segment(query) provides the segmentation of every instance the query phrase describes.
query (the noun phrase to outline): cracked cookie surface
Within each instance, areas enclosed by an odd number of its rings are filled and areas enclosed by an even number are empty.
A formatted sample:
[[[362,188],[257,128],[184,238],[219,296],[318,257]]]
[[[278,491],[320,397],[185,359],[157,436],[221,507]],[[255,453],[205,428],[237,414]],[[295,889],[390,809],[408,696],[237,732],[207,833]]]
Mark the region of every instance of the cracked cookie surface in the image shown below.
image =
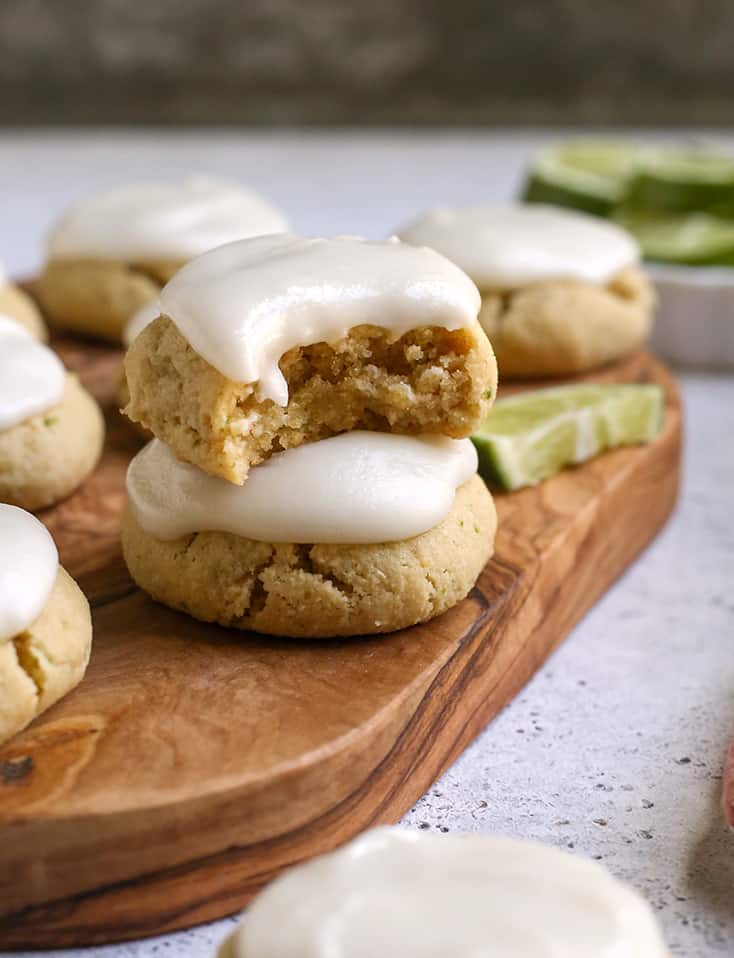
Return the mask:
[[[15,637],[0,643],[0,743],[20,731],[77,685],[85,674],[91,649],[92,627],[88,602],[76,583],[60,565],[56,581],[48,601],[41,614],[26,631]]]
[[[123,518],[122,538],[124,558],[135,582],[158,601],[198,618],[234,628],[297,638],[346,636],[389,632],[431,619],[452,607],[468,594],[493,551],[496,522],[494,503],[482,480],[476,474],[458,489],[450,513],[438,526],[409,540],[372,545],[276,544],[256,541],[221,532],[203,532],[168,542],[157,540],[142,530],[129,509]]]
[[[162,287],[184,263],[180,261],[163,261],[127,262],[120,260],[92,259],[51,259],[34,285],[34,289],[52,326],[118,343],[126,325],[135,312],[158,295]]]
[[[479,317],[495,351],[501,378],[523,379],[576,374],[619,359],[643,345],[650,333],[655,297],[653,286],[642,269],[631,267],[619,272],[605,287],[580,280],[553,280],[538,282],[513,290],[482,291],[482,306]]]
[[[384,329],[367,325],[355,327],[343,340],[290,349],[281,359],[280,368],[288,384],[289,399],[287,407],[258,397],[256,384],[230,381],[194,351],[169,318],[159,317],[134,339],[125,359],[125,373],[130,399],[124,411],[130,419],[142,425],[172,448],[177,457],[236,484],[243,484],[250,468],[275,453],[357,428],[404,434],[439,434],[461,439],[472,434],[488,412],[496,390],[498,372],[490,343],[478,323],[469,328],[449,331],[440,327],[419,327],[395,340]]]

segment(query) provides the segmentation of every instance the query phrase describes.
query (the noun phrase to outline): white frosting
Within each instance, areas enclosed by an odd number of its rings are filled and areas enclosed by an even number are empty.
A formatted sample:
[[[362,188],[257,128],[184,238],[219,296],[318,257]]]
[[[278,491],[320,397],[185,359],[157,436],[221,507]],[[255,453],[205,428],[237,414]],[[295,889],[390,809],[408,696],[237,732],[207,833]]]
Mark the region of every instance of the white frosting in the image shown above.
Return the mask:
[[[290,348],[341,339],[355,326],[368,323],[388,330],[396,338],[419,326],[434,325],[453,330],[474,324],[480,305],[478,290],[467,276],[438,253],[393,241],[370,242],[359,238],[307,239],[285,234],[247,240],[214,250],[183,267],[161,292],[161,307],[196,351],[230,380],[259,383],[259,395],[286,406],[287,386],[277,363]]]
[[[246,237],[285,231],[289,227],[283,215],[258,195],[235,183],[200,177],[190,177],[179,181],[138,184],[119,188],[91,197],[68,210],[52,229],[48,244],[49,258],[91,257],[95,258],[187,260],[217,246]]]
[[[383,828],[369,832],[338,851],[295,868],[277,880],[255,899],[233,939],[235,958],[464,958],[664,958],[667,953],[651,908],[636,892],[616,880],[601,865],[543,845],[483,835],[434,836]]]
[[[0,314],[0,430],[7,429],[58,404],[63,396],[66,374],[63,364],[50,349],[38,341],[16,321]]]
[[[155,299],[141,307],[132,317],[124,328],[122,336],[123,344],[128,348],[139,334],[152,322],[160,315],[160,303],[158,298]]]
[[[47,603],[57,577],[58,567],[58,553],[52,537],[44,525],[31,514],[13,505],[0,504],[0,643],[23,633],[39,616]]]
[[[221,531],[260,541],[295,543],[374,543],[403,540],[425,532],[443,520],[451,509],[456,489],[476,472],[477,456],[471,440],[455,440],[442,437],[408,437],[373,432],[355,431],[281,452],[250,470],[244,486],[238,486],[177,460],[167,445],[153,439],[131,462],[127,474],[127,490],[132,510],[142,528],[159,540],[172,540],[198,531]]]
[[[428,213],[400,231],[400,236],[405,242],[428,246],[441,252],[468,273],[480,288],[512,288],[536,281],[565,278],[573,278],[603,285],[622,269],[639,261],[639,249],[633,237],[616,224],[581,213],[548,206],[530,204],[499,208],[437,209]]]

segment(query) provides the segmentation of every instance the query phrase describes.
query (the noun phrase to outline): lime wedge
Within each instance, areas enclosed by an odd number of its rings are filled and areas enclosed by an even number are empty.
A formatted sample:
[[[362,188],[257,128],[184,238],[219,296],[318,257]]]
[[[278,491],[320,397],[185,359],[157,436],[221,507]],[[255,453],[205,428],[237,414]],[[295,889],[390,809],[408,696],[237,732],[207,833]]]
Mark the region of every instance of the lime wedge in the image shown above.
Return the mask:
[[[705,213],[673,214],[657,214],[635,211],[626,208],[619,210],[613,218],[635,236],[646,259],[654,261],[699,266],[734,265],[734,220],[728,220]]]
[[[658,150],[648,149],[641,152],[637,172],[631,184],[627,200],[630,206],[644,209],[675,212],[696,211],[734,215],[734,155],[728,156],[700,149],[664,149]]]
[[[497,401],[479,431],[472,436],[479,458],[479,472],[487,484],[510,490],[535,484],[557,473],[566,466],[583,462],[609,448],[648,442],[658,434],[662,426],[664,411],[664,394],[660,386],[647,384],[584,384],[572,386],[563,386],[522,393]]]
[[[578,140],[554,146],[542,152],[531,167],[524,189],[523,198],[526,202],[547,203],[570,207],[605,217],[624,199],[628,182],[635,168],[637,149],[626,144],[613,141]]]

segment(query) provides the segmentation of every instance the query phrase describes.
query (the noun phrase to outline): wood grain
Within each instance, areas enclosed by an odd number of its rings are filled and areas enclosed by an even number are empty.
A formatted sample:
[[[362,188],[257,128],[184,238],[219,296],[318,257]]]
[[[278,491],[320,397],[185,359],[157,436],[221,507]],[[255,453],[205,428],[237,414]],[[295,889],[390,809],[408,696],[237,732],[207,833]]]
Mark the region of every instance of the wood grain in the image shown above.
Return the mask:
[[[132,585],[121,560],[118,533],[126,462],[140,443],[114,410],[114,385],[120,360],[117,351],[59,342],[59,351],[107,408],[109,435],[103,464],[80,492],[43,516],[59,545],[62,561],[87,592],[94,610],[94,650],[87,677],[80,687],[0,751],[0,948],[69,946],[135,938],[184,927],[234,912],[281,869],[337,845],[371,824],[396,821],[516,693],[575,624],[660,529],[674,505],[678,484],[681,432],[679,400],[672,376],[653,358],[643,352],[594,379],[661,382],[668,392],[665,431],[652,446],[612,452],[534,488],[496,498],[500,519],[496,553],[466,601],[434,622],[385,637],[298,644],[207,626],[155,604]]]

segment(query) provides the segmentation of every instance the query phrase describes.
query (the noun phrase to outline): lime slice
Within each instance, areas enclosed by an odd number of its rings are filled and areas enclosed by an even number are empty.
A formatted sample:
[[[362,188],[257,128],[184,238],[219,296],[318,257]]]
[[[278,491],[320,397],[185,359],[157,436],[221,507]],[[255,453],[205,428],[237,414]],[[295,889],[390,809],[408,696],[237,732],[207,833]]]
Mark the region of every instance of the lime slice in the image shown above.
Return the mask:
[[[472,436],[479,458],[479,472],[487,484],[510,490],[536,484],[572,464],[582,463],[608,448],[647,442],[658,434],[662,426],[664,410],[664,394],[660,386],[645,384],[585,384],[557,387],[518,394],[496,402],[480,430]]]
[[[605,217],[624,199],[629,179],[635,169],[637,149],[621,142],[578,140],[555,146],[542,152],[531,168],[524,188],[523,199],[528,202],[547,203],[570,207]]]
[[[698,266],[734,265],[734,220],[728,220],[705,213],[673,214],[658,214],[638,212],[623,208],[614,215],[614,219],[635,236],[645,258],[654,261]]]
[[[627,202],[631,206],[644,209],[675,212],[698,211],[717,212],[721,214],[734,215],[734,155],[728,156],[699,149],[679,150],[668,149],[658,150],[647,149],[640,154],[637,172],[630,186]]]

